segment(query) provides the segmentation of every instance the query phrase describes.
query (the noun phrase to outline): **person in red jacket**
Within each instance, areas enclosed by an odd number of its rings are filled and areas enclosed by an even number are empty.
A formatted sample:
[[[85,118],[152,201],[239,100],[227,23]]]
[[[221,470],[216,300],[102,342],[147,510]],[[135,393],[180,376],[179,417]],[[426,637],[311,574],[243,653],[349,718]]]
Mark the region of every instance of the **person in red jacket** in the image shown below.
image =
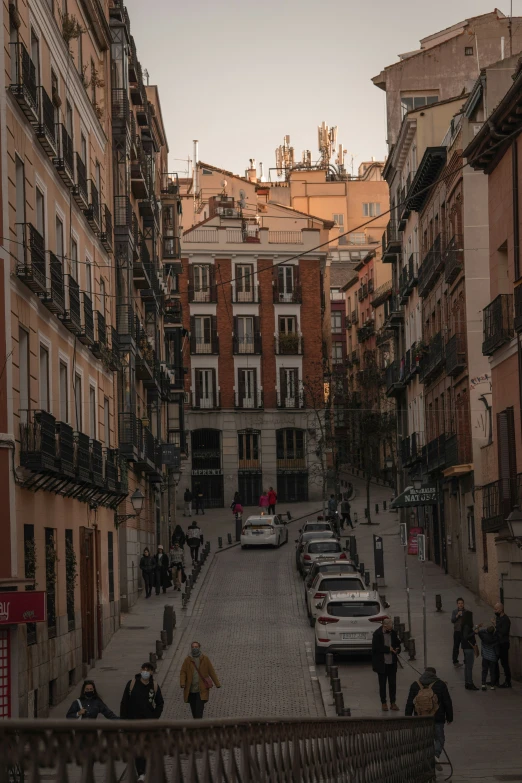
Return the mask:
[[[270,486],[268,494],[268,514],[276,514],[275,508],[277,501],[277,495],[272,486],[271,488]]]

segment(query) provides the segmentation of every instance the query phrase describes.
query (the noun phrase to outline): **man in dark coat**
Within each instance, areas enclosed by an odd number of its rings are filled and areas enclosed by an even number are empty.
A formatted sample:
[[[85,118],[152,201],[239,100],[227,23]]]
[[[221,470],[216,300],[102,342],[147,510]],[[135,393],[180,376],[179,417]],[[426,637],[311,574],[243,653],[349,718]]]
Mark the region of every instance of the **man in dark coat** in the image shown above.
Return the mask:
[[[501,602],[494,605],[495,617],[495,628],[498,636],[499,648],[499,659],[504,671],[505,681],[501,686],[498,681],[501,667],[497,666],[497,686],[501,688],[511,688],[511,673],[509,661],[510,637],[510,627],[511,623],[510,618],[504,613],[504,606]]]
[[[372,640],[372,670],[378,674],[380,696],[383,711],[388,711],[386,685],[388,683],[391,710],[398,711],[399,709],[396,703],[396,685],[397,657],[401,650],[400,640],[393,628],[392,619],[386,618],[380,627],[374,632]]]
[[[168,586],[172,586],[172,582],[170,578],[170,564],[169,557],[164,552],[163,546],[160,544],[158,547],[157,553],[155,557],[155,587],[156,595],[160,595],[160,587],[165,594]]]
[[[160,719],[164,706],[164,700],[159,685],[153,681],[154,666],[150,662],[146,662],[142,665],[140,673],[135,675],[134,679],[129,680],[125,687],[120,706],[120,718],[127,720],[137,720]],[[135,762],[139,782],[145,781],[146,765],[146,759],[142,757],[136,757]]]
[[[448,688],[445,682],[437,677],[436,669],[432,667],[426,667],[425,672],[420,676],[419,680],[412,683],[409,693],[405,709],[405,716],[411,716],[416,713],[414,701],[420,691],[421,687],[426,688],[430,687],[438,702],[437,710],[433,714],[435,726],[435,737],[434,742],[436,759],[438,760],[444,747],[445,740],[444,727],[445,723],[451,724],[453,721],[453,707]],[[437,769],[442,769],[437,760]]]

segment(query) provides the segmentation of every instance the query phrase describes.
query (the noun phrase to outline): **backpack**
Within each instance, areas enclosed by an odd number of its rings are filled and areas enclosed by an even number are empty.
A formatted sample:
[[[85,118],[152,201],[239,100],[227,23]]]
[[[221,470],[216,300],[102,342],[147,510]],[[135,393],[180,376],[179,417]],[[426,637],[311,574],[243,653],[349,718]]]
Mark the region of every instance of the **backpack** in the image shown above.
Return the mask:
[[[418,680],[419,691],[415,697],[413,703],[416,715],[421,716],[434,716],[439,708],[439,701],[437,696],[433,690],[433,682],[425,688]]]

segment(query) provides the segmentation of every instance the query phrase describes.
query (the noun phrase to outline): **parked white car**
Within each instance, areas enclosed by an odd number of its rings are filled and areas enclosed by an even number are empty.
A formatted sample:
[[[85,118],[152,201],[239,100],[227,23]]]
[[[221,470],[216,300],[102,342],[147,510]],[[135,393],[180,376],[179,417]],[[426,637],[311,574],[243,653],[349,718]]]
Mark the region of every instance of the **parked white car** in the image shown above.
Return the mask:
[[[318,558],[306,575],[304,583],[304,592],[305,604],[307,601],[307,593],[315,579],[318,573],[355,573],[359,574],[359,571],[351,560],[331,560]]]
[[[315,664],[321,664],[325,662],[326,653],[370,653],[372,648],[372,638],[374,632],[383,619],[389,616],[377,592],[373,591],[359,592],[330,592],[321,600],[315,624]]]
[[[279,515],[270,515],[262,516],[249,516],[242,529],[240,538],[241,548],[245,548],[251,546],[269,546],[278,547],[282,544],[288,542],[288,529],[282,520]]]
[[[320,609],[323,600],[329,592],[346,592],[353,593],[362,591],[367,593],[367,588],[361,576],[357,574],[349,574],[338,571],[334,573],[323,573],[316,576],[313,583],[307,592],[307,611],[311,626],[314,627],[316,618],[321,610]]]
[[[302,574],[305,575],[317,559],[347,560],[348,556],[342,549],[340,542],[335,538],[325,538],[315,539],[306,542],[299,556],[298,567]]]
[[[333,529],[329,521],[315,520],[310,521],[305,521],[304,525],[299,529],[299,533],[323,531],[328,531]]]
[[[315,531],[316,530],[308,530],[300,533],[298,538],[295,539],[296,547],[296,565],[299,571],[301,569],[300,563],[301,561],[301,556],[305,545],[308,541],[315,540],[321,540],[329,538],[336,538],[334,533],[329,527],[328,529]]]

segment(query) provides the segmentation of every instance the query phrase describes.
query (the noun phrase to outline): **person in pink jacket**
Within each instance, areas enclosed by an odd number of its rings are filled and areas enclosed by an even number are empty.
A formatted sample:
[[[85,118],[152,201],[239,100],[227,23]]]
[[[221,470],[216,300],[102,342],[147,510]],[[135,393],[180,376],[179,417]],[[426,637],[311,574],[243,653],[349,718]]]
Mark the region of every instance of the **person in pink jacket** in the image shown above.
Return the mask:
[[[275,511],[277,500],[277,495],[273,488],[274,487],[270,487],[268,493],[269,508],[268,509],[269,514],[274,514],[275,516],[276,511]]]
[[[266,514],[269,504],[269,499],[266,491],[265,489],[260,497],[259,502],[259,504],[260,512],[264,512]]]

